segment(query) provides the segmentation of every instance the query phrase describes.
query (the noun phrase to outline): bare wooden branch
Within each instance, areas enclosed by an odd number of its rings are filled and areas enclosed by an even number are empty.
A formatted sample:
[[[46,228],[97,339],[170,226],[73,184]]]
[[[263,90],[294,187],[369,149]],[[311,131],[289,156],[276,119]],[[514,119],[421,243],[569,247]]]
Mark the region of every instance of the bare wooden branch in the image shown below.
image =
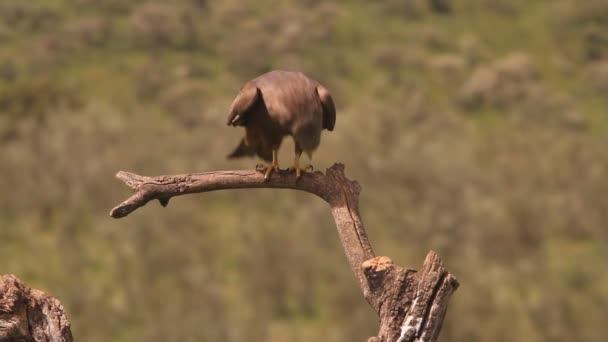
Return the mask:
[[[223,171],[167,176],[147,177],[121,171],[116,176],[134,190],[134,194],[113,209],[109,214],[115,218],[122,218],[155,198],[165,207],[168,203],[170,198],[186,194],[229,189],[260,188],[275,188],[299,190],[314,194],[326,201],[330,205],[342,245],[350,265],[358,281],[365,298],[380,316],[380,330],[378,336],[368,340],[376,342],[436,341],[445,315],[449,298],[459,285],[455,278],[447,272],[438,256],[433,251],[429,252],[420,272],[395,266],[389,257],[376,257],[368,240],[358,209],[358,198],[361,188],[359,184],[346,178],[343,164],[335,164],[324,174],[320,172],[306,173],[296,181],[295,175],[286,171],[275,173],[269,180],[265,180],[263,174],[255,170]]]
[[[66,342],[73,341],[70,324],[65,315],[63,307],[58,300],[47,295],[41,291],[30,288],[15,276],[10,275],[0,275],[0,341],[28,341],[45,342],[49,341]]]

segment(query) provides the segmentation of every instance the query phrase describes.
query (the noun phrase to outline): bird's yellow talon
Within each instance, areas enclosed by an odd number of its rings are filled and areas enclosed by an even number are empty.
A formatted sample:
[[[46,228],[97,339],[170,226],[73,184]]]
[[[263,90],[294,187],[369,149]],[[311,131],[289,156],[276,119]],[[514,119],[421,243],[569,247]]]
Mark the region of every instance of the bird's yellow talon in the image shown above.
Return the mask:
[[[269,179],[273,171],[275,171],[279,172],[279,168],[277,156],[277,150],[273,148],[272,153],[273,159],[271,164],[265,168],[265,175],[264,177],[266,181]]]
[[[312,172],[314,169],[312,165],[313,164],[310,164],[303,168],[300,167],[300,156],[302,155],[302,151],[298,149],[296,149],[296,157],[293,162],[293,166],[289,168],[289,171],[294,171],[295,169],[296,175],[296,179],[298,179],[303,176],[302,175],[302,171],[305,172]]]
[[[273,171],[279,172],[279,168],[277,164],[271,164],[271,165],[267,167],[264,178],[267,179],[269,179]]]
[[[312,165],[309,165],[304,168],[300,168],[299,166],[294,166],[289,168],[289,170],[290,172],[295,171],[296,175],[296,178],[301,178],[302,174],[302,172],[310,172],[314,171],[314,169]]]
[[[256,171],[261,172],[265,172],[267,170],[268,166],[264,164],[257,164],[255,167]]]

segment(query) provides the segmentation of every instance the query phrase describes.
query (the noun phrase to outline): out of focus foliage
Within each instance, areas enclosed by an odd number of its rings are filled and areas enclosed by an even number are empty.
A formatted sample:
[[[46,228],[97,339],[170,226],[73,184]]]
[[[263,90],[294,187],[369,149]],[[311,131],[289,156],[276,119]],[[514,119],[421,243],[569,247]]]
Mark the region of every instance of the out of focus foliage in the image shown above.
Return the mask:
[[[294,192],[255,190],[211,193],[174,199],[166,210],[153,202],[121,221],[108,218],[109,209],[128,195],[130,190],[112,177],[120,168],[147,175],[252,167],[255,160],[228,162],[223,158],[237,142],[242,131],[224,126],[229,103],[243,81],[271,69],[300,69],[323,82],[332,92],[339,110],[336,131],[325,135],[314,165],[321,170],[338,160],[347,164],[347,174],[363,185],[361,209],[376,253],[390,256],[403,266],[419,267],[427,250],[436,249],[462,284],[451,303],[441,338],[446,341],[602,341],[608,333],[608,101],[608,1],[602,0],[509,1],[505,0],[259,1],[1,0],[0,11],[0,273],[15,273],[31,286],[44,289],[64,302],[79,341],[361,341],[377,332],[376,317],[361,296],[342,251],[327,206],[314,197]],[[280,152],[284,167],[292,160],[290,141]]]

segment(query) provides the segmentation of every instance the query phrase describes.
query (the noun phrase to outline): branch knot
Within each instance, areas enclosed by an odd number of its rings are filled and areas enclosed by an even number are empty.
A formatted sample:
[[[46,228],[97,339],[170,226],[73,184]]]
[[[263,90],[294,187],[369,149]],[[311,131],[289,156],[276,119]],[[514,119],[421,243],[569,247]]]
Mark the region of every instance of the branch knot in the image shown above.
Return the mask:
[[[363,271],[368,282],[372,292],[376,292],[382,288],[384,284],[387,277],[385,276],[389,273],[394,269],[394,263],[389,257],[385,256],[379,256],[372,259],[366,260],[362,265]]]

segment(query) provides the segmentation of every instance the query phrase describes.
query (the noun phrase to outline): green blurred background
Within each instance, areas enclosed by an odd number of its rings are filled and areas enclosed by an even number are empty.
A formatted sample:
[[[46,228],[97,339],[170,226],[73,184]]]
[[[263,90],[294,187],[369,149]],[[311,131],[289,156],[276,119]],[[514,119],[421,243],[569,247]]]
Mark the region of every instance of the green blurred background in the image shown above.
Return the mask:
[[[608,311],[608,0],[527,0],[245,1],[1,0],[0,17],[0,273],[14,273],[32,287],[43,289],[64,302],[77,341],[362,341],[377,332],[377,317],[362,297],[344,256],[327,205],[314,196],[291,191],[251,190],[217,192],[176,198],[164,209],[154,202],[121,220],[112,220],[107,212],[131,193],[114,175],[119,170],[152,175],[253,167],[255,160],[227,161],[224,156],[236,145],[243,131],[225,126],[228,107],[243,82],[271,69],[298,69],[318,79],[331,90],[338,107],[336,131],[324,134],[314,165],[322,171],[336,161],[345,162],[347,175],[363,184],[360,208],[377,255],[389,255],[400,265],[419,268],[428,249],[435,249],[462,285],[451,300],[441,339],[445,341],[606,341]],[[293,159],[290,140],[279,154],[284,168]]]

